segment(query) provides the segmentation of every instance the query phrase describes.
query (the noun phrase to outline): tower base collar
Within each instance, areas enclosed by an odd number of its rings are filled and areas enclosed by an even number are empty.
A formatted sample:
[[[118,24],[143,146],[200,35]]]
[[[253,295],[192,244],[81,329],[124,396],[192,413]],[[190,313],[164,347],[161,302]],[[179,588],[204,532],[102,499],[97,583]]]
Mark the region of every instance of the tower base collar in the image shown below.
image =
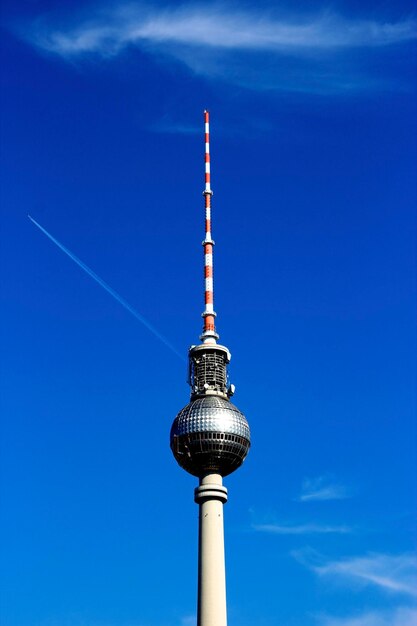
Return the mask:
[[[212,474],[201,479],[199,487],[196,488],[194,492],[194,499],[197,504],[201,504],[208,500],[220,500],[223,504],[227,502],[227,488],[222,485],[221,475]]]

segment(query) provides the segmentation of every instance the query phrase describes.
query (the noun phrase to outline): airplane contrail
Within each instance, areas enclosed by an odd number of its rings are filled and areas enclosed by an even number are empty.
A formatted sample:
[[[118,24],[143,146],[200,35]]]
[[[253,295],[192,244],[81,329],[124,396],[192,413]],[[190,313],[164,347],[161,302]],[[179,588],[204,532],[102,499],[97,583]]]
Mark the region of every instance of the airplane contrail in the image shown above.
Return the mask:
[[[183,361],[185,360],[183,356],[158,330],[154,328],[152,324],[137,311],[121,296],[101,278],[75,255],[56,239],[32,217],[29,214],[28,217],[35,226],[42,232],[59,248],[104,289],[139,321],[156,337],[167,347],[179,357]]]

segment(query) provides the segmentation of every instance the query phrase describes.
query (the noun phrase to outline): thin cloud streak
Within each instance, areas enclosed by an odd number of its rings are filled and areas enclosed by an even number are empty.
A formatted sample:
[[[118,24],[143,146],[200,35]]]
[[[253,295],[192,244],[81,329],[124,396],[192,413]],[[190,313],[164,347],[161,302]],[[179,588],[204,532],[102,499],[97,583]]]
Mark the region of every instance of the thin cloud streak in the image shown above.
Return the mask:
[[[400,606],[393,610],[367,612],[356,616],[339,617],[327,616],[321,617],[318,621],[318,626],[415,626],[417,623],[417,609]]]
[[[197,135],[201,133],[201,129],[196,126],[188,125],[184,123],[178,123],[174,121],[166,121],[162,120],[157,122],[150,126],[151,130],[158,133],[166,133],[192,135]]]
[[[337,500],[349,498],[350,494],[347,489],[347,488],[340,484],[333,483],[329,477],[325,476],[320,476],[316,478],[308,478],[304,479],[301,490],[301,494],[296,499],[297,501],[302,502]]]
[[[98,284],[128,311],[160,341],[183,361],[185,361],[184,357],[147,319],[133,307],[119,294],[91,269],[84,263],[73,253],[55,238],[42,226],[32,217],[28,215],[29,220],[42,232],[63,252],[71,259],[86,273]]]
[[[300,535],[323,534],[330,534],[334,533],[339,534],[351,533],[351,529],[346,526],[330,526],[314,524],[289,525],[271,524],[257,524],[252,526],[253,529],[259,532],[282,535]]]
[[[393,555],[381,554],[371,554],[364,556],[331,561],[325,561],[321,555],[310,550],[293,552],[294,557],[320,577],[331,577],[362,585],[372,585],[386,592],[409,595],[407,596],[417,597],[417,561],[414,555],[408,554]]]
[[[84,20],[73,28],[61,29],[48,24],[31,30],[29,38],[40,47],[51,52],[67,57],[91,53],[107,56],[116,55],[129,46],[145,47],[150,44],[159,47],[177,45],[190,47],[229,50],[269,51],[288,54],[300,54],[313,50],[322,52],[361,47],[379,47],[416,39],[416,22],[412,18],[391,23],[373,20],[349,20],[328,12],[310,19],[280,18],[254,12],[246,12],[214,7],[208,12],[205,7],[188,7],[171,10],[139,9],[133,5],[127,4]]]

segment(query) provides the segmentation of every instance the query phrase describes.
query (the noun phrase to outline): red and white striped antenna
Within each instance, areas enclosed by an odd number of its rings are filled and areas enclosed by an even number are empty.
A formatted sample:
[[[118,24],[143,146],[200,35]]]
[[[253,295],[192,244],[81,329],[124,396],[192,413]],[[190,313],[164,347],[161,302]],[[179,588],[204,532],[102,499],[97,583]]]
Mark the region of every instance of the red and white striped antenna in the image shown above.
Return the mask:
[[[209,113],[206,109],[204,112],[205,132],[205,188],[203,192],[205,200],[205,238],[203,242],[204,252],[205,301],[205,309],[202,315],[204,319],[203,334],[199,337],[204,343],[215,344],[219,337],[215,329],[215,320],[216,314],[214,310],[213,271],[213,252],[214,242],[211,235],[211,198],[213,194],[211,189],[210,170],[210,143],[209,120]]]

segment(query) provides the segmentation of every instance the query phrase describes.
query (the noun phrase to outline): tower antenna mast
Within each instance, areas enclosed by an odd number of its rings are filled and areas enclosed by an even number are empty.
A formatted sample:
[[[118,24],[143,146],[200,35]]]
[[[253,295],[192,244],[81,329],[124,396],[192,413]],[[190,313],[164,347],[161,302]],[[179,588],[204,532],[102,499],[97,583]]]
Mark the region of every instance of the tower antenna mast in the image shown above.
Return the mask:
[[[209,118],[209,113],[206,109],[204,112],[205,132],[205,187],[203,194],[205,201],[205,238],[203,242],[204,252],[205,299],[205,309],[202,315],[204,319],[203,333],[199,338],[205,343],[215,343],[219,337],[215,328],[214,294],[213,283],[213,253],[214,243],[211,233],[211,200],[213,193],[211,186],[210,157],[210,141]]]

